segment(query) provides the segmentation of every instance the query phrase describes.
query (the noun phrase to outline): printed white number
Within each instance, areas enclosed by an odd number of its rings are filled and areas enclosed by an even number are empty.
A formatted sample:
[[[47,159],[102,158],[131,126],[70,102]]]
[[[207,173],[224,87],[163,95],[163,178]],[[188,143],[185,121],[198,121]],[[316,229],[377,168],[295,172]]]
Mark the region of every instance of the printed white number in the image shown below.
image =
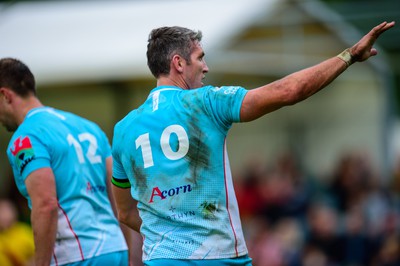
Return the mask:
[[[188,136],[185,130],[182,126],[178,125],[171,125],[166,128],[161,135],[160,144],[163,152],[166,157],[171,160],[177,160],[183,158],[187,153],[189,149],[189,141]],[[176,134],[178,138],[179,147],[177,151],[173,151],[170,145],[170,140],[171,134]]]
[[[78,159],[80,163],[84,163],[85,162],[81,145],[80,144],[71,134],[68,134],[67,139],[70,145],[73,145],[75,149]]]
[[[135,140],[136,148],[137,150],[140,146],[141,147],[142,155],[144,163],[144,168],[146,168],[150,167],[154,165],[152,153],[149,138],[149,133],[146,133],[141,135]]]
[[[188,153],[189,149],[189,139],[187,134],[185,130],[182,126],[178,125],[171,125],[164,129],[161,136],[160,141],[160,145],[164,155],[171,160],[177,160],[182,158]],[[144,163],[144,169],[155,165],[154,164],[151,146],[150,142],[149,133],[146,133],[141,135],[136,139],[135,144],[137,149],[141,147],[143,161]],[[172,134],[176,134],[178,141],[178,150],[174,151],[170,145],[170,139]]]
[[[85,155],[91,164],[100,163],[102,162],[102,159],[100,155],[96,155],[96,153],[98,146],[97,139],[92,134],[88,133],[83,133],[78,135],[79,141],[79,142],[70,134],[68,134],[67,139],[70,145],[72,145],[75,149],[78,159],[80,163],[85,163],[85,160],[83,150],[81,145],[84,141],[88,141],[89,145]]]
[[[92,134],[88,133],[83,133],[78,135],[79,140],[81,143],[85,141],[89,141],[89,146],[86,153],[86,156],[91,163],[93,164],[102,162],[101,156],[100,155],[96,155],[96,153],[98,146],[97,139]]]

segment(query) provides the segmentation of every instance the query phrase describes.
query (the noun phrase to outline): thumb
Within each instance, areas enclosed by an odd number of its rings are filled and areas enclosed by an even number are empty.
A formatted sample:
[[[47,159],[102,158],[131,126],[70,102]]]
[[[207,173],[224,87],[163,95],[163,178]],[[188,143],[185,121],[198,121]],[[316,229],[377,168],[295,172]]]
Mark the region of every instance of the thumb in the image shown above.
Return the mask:
[[[374,56],[378,54],[378,53],[377,49],[373,48],[371,48],[370,52],[370,56]]]

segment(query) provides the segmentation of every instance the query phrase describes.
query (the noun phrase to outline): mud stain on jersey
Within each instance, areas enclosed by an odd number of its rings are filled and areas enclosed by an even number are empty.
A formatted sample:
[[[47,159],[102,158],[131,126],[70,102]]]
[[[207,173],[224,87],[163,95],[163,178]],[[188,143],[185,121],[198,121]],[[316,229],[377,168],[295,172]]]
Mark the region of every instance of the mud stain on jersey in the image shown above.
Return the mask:
[[[190,139],[189,144],[190,142],[189,150],[185,158],[189,161],[190,172],[190,176],[188,179],[194,184],[198,184],[197,180],[199,173],[203,172],[203,169],[209,169],[210,151],[211,151],[207,144],[203,141],[204,139],[204,135],[203,131],[199,128],[199,124],[197,122],[195,118],[189,125],[189,133]]]
[[[145,193],[147,189],[147,179],[141,168],[136,166],[136,161],[133,159],[131,159],[131,163],[132,171],[134,175],[135,185],[138,190],[139,194],[140,197],[144,196]]]

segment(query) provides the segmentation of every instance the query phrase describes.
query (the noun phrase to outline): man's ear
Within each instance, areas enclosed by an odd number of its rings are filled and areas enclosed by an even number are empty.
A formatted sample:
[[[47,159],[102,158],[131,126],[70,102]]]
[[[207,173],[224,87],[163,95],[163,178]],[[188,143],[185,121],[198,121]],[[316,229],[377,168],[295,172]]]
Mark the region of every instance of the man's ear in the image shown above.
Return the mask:
[[[4,87],[1,87],[0,90],[0,95],[3,97],[0,97],[8,103],[11,103],[12,101],[12,97],[13,99],[14,92],[8,88]]]
[[[178,71],[176,72],[182,73],[183,71],[184,60],[181,56],[177,55],[174,55],[172,59],[172,63],[173,67]]]

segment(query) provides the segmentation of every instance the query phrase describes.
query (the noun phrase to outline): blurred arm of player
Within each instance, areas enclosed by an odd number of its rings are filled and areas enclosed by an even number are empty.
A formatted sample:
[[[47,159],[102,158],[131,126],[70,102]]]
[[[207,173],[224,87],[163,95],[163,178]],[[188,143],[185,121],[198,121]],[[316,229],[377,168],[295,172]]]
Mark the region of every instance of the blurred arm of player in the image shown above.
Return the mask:
[[[132,228],[127,224],[123,221],[122,222],[118,213],[116,206],[120,207],[120,204],[115,203],[119,198],[120,193],[128,192],[129,199],[127,200],[131,201],[133,200],[130,194],[130,189],[120,189],[121,191],[116,192],[117,187],[113,186],[111,182],[112,172],[112,156],[106,159],[107,175],[107,187],[108,193],[113,210],[115,214],[118,218],[120,222],[120,226],[126,240],[128,246],[129,252],[129,266],[143,266],[142,257],[142,237],[139,232],[139,229]],[[134,211],[137,213],[137,217],[139,217],[137,209],[135,205]]]
[[[348,66],[355,62],[361,62],[367,60],[368,58],[377,54],[377,50],[372,47],[379,36],[384,32],[394,26],[395,22],[383,22],[375,27],[355,44],[344,52],[347,57],[341,59],[338,55],[313,66],[294,73],[274,82],[249,91],[244,98],[241,109],[241,121],[245,122],[254,120],[268,113],[288,105],[292,105],[309,97],[325,87],[329,84],[343,72],[345,71]]]
[[[126,189],[120,188],[116,186],[112,186],[113,194],[118,211],[118,217],[119,221],[136,231],[140,233],[140,227],[142,222],[137,208],[137,201],[132,198],[130,191],[130,189]]]
[[[57,198],[54,174],[51,168],[42,168],[33,172],[26,178],[25,182],[28,193],[31,199],[32,206],[31,215],[31,222],[34,235],[35,251],[35,266],[49,265],[51,260],[56,237],[58,216],[58,202]]]

